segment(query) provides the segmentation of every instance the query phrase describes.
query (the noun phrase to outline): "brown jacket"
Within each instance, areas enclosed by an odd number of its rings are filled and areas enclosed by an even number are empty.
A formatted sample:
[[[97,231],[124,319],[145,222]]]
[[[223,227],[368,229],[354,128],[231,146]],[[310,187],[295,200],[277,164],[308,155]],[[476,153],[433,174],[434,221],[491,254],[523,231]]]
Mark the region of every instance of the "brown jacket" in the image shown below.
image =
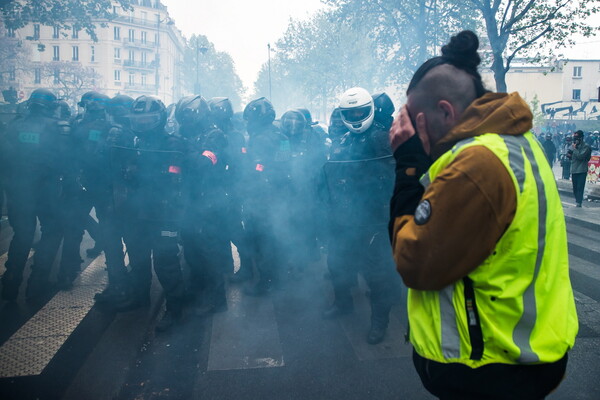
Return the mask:
[[[392,205],[391,238],[397,269],[408,287],[420,290],[440,290],[467,275],[481,264],[492,252],[496,244],[512,221],[516,210],[516,193],[513,181],[501,161],[489,150],[482,146],[474,146],[464,150],[440,173],[423,194],[422,200],[428,200],[431,206],[430,218],[424,224],[416,225],[413,215],[401,211],[407,208],[393,202],[402,202],[402,174],[407,176],[415,173],[415,168],[396,169],[397,181]],[[521,135],[532,128],[532,115],[527,105],[517,93],[508,94],[488,93],[475,101],[464,113],[460,121],[432,150],[433,161],[453,147],[458,141],[487,133],[495,133],[507,135]],[[398,165],[408,166],[407,162],[402,162],[402,145],[395,155]],[[416,168],[417,174],[423,172]]]

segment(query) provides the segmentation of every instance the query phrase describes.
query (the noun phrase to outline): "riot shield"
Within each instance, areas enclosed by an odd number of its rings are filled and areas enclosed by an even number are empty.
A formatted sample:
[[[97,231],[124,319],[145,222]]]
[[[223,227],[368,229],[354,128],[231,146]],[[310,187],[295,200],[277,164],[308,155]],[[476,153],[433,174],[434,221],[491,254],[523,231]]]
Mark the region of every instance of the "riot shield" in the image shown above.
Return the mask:
[[[392,155],[373,159],[340,161],[329,161],[325,164],[324,169],[329,195],[330,211],[333,223],[343,226],[363,226],[386,225],[389,220],[389,205],[394,186],[395,161]]]
[[[183,184],[182,174],[183,156],[182,152],[168,151],[144,150],[124,147],[111,147],[111,171],[113,187],[113,195],[116,212],[123,217],[160,222],[177,222],[182,219],[184,211]]]

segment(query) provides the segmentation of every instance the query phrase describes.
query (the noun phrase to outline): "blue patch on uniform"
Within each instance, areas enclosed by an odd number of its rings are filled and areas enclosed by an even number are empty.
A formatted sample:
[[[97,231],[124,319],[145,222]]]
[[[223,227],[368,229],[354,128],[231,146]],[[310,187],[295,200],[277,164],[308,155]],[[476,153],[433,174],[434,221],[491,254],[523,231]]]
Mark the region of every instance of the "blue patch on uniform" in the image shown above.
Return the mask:
[[[39,133],[29,132],[20,132],[19,131],[18,138],[21,143],[34,144],[39,144],[40,142],[40,135]]]
[[[419,203],[419,204],[415,212],[414,220],[416,225],[422,225],[426,223],[430,219],[431,213],[431,205],[429,201],[428,200],[424,200]]]
[[[88,136],[88,140],[97,142],[100,140],[101,134],[102,132],[98,130],[90,130]]]

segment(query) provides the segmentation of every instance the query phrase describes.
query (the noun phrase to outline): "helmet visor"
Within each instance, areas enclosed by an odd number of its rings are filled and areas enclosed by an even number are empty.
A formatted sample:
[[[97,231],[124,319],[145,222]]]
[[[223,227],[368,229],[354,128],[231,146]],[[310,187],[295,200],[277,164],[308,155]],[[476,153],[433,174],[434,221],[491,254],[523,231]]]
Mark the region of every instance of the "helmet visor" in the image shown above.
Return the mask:
[[[365,106],[354,108],[349,109],[341,110],[343,120],[351,124],[358,123],[363,121],[368,118],[371,112],[371,105],[365,105]]]
[[[299,119],[289,118],[284,122],[283,127],[285,132],[292,136],[298,135],[302,133],[304,129],[305,125],[305,122]]]
[[[142,114],[130,114],[129,116],[131,129],[137,132],[141,132],[150,131],[155,129],[160,126],[161,120],[161,113],[144,113]]]

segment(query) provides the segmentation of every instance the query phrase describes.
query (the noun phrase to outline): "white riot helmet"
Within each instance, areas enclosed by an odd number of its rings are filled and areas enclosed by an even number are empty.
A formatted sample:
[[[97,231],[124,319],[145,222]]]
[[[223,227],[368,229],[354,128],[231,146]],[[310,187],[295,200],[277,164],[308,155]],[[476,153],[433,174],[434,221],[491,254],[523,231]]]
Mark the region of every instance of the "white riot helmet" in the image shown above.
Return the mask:
[[[374,119],[374,104],[373,99],[367,90],[359,87],[355,87],[347,90],[341,97],[339,106],[341,113],[342,121],[351,132],[358,133],[362,133],[371,127]]]

